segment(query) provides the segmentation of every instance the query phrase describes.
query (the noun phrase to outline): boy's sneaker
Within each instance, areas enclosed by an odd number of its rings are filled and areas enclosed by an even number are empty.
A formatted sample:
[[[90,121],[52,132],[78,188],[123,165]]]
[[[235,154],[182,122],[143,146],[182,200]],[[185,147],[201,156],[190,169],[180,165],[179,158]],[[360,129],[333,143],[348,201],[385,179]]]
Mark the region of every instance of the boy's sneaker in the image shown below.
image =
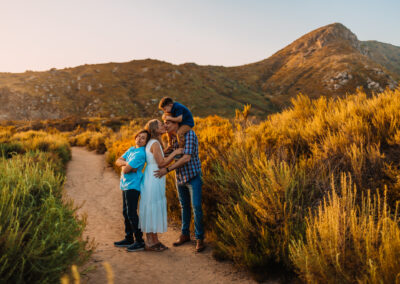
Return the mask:
[[[134,245],[134,240],[128,239],[125,238],[124,240],[116,242],[114,242],[114,246],[119,247],[128,247],[132,245],[133,243]]]
[[[131,246],[130,245],[127,249],[128,252],[132,252],[144,250],[145,246],[145,242],[143,241],[139,241],[141,242],[134,242]]]

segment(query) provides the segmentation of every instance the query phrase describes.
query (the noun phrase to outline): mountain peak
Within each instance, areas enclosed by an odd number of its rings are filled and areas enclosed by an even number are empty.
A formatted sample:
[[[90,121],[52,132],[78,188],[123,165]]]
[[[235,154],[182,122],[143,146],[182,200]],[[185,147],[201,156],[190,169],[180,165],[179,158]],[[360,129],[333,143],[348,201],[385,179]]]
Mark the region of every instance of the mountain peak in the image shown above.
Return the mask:
[[[320,37],[326,39],[327,41],[338,40],[347,40],[351,42],[358,42],[357,36],[349,29],[342,24],[340,23],[335,23],[320,28],[314,31],[315,32],[319,31],[320,33]]]
[[[353,47],[360,50],[360,44],[357,38],[357,36],[341,23],[334,23],[329,25],[319,28],[303,36],[297,40],[293,44],[295,49],[299,49],[312,47],[321,48],[329,44],[334,43],[346,41]]]

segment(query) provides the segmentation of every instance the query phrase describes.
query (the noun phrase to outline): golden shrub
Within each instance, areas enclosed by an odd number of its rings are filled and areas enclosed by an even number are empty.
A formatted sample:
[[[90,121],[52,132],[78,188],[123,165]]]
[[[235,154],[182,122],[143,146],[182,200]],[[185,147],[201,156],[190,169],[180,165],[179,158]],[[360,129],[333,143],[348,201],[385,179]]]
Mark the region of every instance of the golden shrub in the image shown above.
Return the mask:
[[[394,211],[390,210],[386,200],[386,195],[382,198],[378,192],[371,198],[369,191],[357,201],[357,192],[350,177],[342,174],[340,194],[332,183],[332,191],[316,209],[310,211],[310,215],[306,220],[307,226],[304,240],[293,241],[290,247],[290,256],[296,268],[304,279],[310,283],[398,283],[400,279],[400,232],[397,207]]]

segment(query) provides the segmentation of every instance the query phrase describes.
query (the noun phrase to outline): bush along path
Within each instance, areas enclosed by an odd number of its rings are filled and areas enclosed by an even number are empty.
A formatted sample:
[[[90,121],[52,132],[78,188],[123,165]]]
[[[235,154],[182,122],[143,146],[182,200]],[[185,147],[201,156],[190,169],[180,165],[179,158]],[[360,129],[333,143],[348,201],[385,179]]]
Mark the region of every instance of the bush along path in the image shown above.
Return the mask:
[[[0,131],[0,283],[57,283],[63,273],[68,270],[72,264],[82,264],[89,256],[91,247],[89,243],[80,237],[86,224],[84,219],[75,218],[76,209],[73,203],[61,200],[65,175],[64,167],[70,156],[70,151],[68,143],[62,136],[33,131],[15,134],[8,132]]]
[[[80,277],[89,283],[105,283],[107,276],[102,264],[107,261],[111,266],[114,276],[114,283],[146,283],[236,283],[250,283],[254,282],[248,274],[235,269],[230,262],[218,262],[211,257],[211,248],[200,254],[194,254],[194,242],[185,244],[181,247],[176,248],[171,245],[179,237],[179,230],[169,227],[168,232],[161,235],[160,240],[170,248],[163,252],[149,252],[145,251],[133,252],[128,252],[124,249],[113,246],[113,242],[124,238],[124,232],[122,210],[122,196],[119,186],[119,178],[113,170],[106,166],[104,155],[97,155],[82,148],[72,147],[72,159],[68,164],[65,188],[66,195],[74,200],[75,205],[82,204],[79,214],[87,214],[87,224],[84,235],[94,238],[97,246],[90,260],[81,271],[87,271]]]

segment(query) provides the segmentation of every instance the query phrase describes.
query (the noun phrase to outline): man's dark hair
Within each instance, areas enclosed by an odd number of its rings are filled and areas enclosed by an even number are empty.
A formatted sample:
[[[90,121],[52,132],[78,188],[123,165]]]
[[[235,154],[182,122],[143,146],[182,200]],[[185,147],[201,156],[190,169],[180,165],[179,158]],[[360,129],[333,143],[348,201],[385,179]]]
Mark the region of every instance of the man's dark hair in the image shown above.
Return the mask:
[[[173,104],[174,103],[172,98],[168,97],[164,97],[160,100],[159,105],[159,109],[163,109],[166,106],[170,104]]]
[[[135,134],[134,138],[135,137],[136,140],[137,136],[143,133],[147,134],[146,137],[146,144],[147,144],[151,137],[150,132],[144,129],[143,129],[139,131]]]

